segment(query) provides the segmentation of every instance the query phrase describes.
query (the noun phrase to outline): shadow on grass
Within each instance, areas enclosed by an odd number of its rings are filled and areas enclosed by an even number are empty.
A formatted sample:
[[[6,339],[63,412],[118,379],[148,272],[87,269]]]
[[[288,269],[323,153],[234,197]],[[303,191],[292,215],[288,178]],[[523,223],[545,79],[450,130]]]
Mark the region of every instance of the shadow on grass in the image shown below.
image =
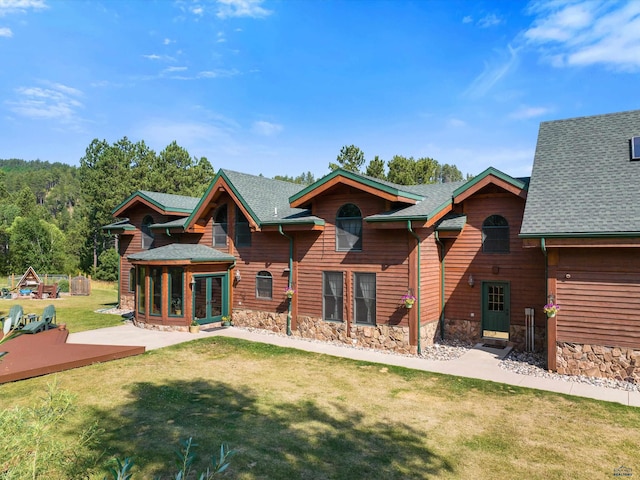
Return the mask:
[[[130,391],[131,400],[119,410],[94,410],[88,421],[96,421],[105,431],[101,447],[105,449],[107,458],[132,456],[140,469],[138,478],[168,477],[174,464],[174,452],[179,440],[191,437],[200,445],[197,450],[204,463],[219,450],[219,444],[224,443],[237,452],[226,475],[233,478],[306,479],[341,479],[368,478],[385,479],[428,478],[454,471],[451,463],[429,449],[423,433],[405,423],[374,420],[364,417],[344,403],[320,406],[312,399],[287,403],[274,403],[267,392],[256,393],[248,390],[239,390],[223,383],[200,381],[173,381],[161,385],[145,383],[132,384]]]

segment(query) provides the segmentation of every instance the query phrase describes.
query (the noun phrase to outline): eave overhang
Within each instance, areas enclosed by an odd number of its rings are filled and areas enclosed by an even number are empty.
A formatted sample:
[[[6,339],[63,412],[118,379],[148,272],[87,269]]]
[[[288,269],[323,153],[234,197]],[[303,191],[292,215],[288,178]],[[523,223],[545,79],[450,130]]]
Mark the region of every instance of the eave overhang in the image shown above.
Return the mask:
[[[526,200],[527,192],[527,184],[519,179],[516,179],[492,167],[490,167],[457,189],[453,193],[453,203],[459,204],[484,188],[491,184],[498,186],[504,190],[522,198]]]
[[[187,216],[192,213],[190,209],[168,207],[157,202],[141,191],[136,191],[114,209],[112,213],[115,217],[122,216],[123,213],[138,203],[142,204],[164,215],[183,216]]]
[[[378,182],[374,179],[362,176],[344,169],[337,169],[289,198],[290,206],[294,208],[298,208],[304,206],[314,198],[322,194],[337,185],[346,185],[371,194],[388,201],[395,202],[401,202],[409,204],[415,204],[424,198],[422,196],[405,190],[401,190],[385,183]]]
[[[213,179],[207,190],[185,223],[185,231],[191,233],[203,233],[205,227],[197,222],[205,216],[218,196],[225,192],[230,195],[233,201],[248,220],[251,231],[260,231],[260,227],[259,218],[242,197],[224,172],[220,170]]]

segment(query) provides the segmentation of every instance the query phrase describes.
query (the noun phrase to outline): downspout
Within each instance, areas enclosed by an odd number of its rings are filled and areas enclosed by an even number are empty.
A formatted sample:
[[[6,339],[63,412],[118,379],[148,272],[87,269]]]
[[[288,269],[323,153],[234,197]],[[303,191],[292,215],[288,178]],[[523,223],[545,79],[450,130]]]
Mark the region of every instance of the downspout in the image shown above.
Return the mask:
[[[121,306],[121,268],[122,258],[120,254],[119,235],[115,233],[115,242],[116,250],[119,256],[117,281],[118,289],[118,308],[122,307]]]
[[[435,239],[440,249],[441,253],[440,285],[440,299],[441,303],[440,324],[441,340],[444,341],[445,337],[445,333],[444,329],[445,325],[444,319],[445,319],[445,266],[445,257],[444,246],[439,237],[439,232],[435,230]]]
[[[541,236],[541,249],[545,257],[545,302],[548,298],[548,253],[546,247],[545,238]]]
[[[417,285],[416,289],[417,313],[417,354],[421,356],[421,315],[420,317],[421,309],[421,299],[420,295],[421,289],[421,242],[419,237],[412,229],[411,220],[407,220],[407,227],[408,231],[417,241]]]
[[[280,234],[289,239],[289,266],[288,283],[288,287],[291,288],[291,284],[293,269],[293,237],[289,236],[284,233],[282,228],[282,224],[279,224],[278,226]],[[289,299],[288,306],[286,332],[288,336],[292,336],[291,327],[291,321],[292,317],[291,313],[292,305],[292,299]]]

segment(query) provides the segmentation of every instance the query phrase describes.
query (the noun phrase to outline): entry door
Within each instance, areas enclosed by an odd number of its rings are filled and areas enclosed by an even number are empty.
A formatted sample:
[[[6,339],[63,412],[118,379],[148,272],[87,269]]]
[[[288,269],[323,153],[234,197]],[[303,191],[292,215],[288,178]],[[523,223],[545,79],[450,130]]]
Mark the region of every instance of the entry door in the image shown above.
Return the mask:
[[[482,334],[485,337],[505,339],[509,339],[510,321],[510,293],[509,284],[504,282],[482,282],[483,295]]]
[[[216,275],[196,276],[193,294],[193,306],[194,318],[201,324],[212,323],[210,322],[220,321],[222,316],[228,314],[228,289],[227,274],[223,275]]]

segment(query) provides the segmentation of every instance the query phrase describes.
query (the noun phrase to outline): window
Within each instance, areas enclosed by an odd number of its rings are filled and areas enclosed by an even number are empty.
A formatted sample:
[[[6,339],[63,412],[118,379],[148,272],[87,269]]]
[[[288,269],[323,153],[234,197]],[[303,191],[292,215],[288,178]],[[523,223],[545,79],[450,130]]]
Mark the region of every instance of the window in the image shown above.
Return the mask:
[[[236,206],[235,238],[236,246],[251,246],[251,233],[248,221],[240,209]]]
[[[272,299],[272,276],[270,272],[266,271],[260,271],[256,276],[256,297],[264,299]]]
[[[636,137],[632,137],[631,142],[632,154],[631,156],[632,160],[640,160],[640,136],[634,136]]]
[[[505,287],[500,285],[489,285],[488,290],[487,307],[488,311],[499,311],[501,312],[505,310]]]
[[[488,253],[509,253],[510,249],[509,243],[509,226],[507,220],[503,217],[499,215],[492,215],[483,221],[482,232],[482,242],[483,252]]]
[[[150,274],[149,278],[150,282],[150,315],[161,315],[162,281],[162,268],[155,267],[150,269]]]
[[[142,233],[142,249],[148,249],[153,246],[154,236],[151,230],[150,225],[154,223],[152,216],[146,216],[143,220],[141,229]]]
[[[323,320],[339,321],[343,320],[343,272],[323,272]]]
[[[353,277],[354,281],[354,317],[357,324],[376,325],[376,277],[375,273],[354,273]]]
[[[214,215],[213,230],[213,246],[227,246],[227,205],[221,205],[216,211]]]
[[[129,292],[133,292],[135,291],[136,283],[135,271],[135,267],[131,267],[129,271],[129,281],[128,290]]]
[[[184,273],[182,268],[169,268],[168,272],[169,276],[169,286],[168,284],[169,292],[169,316],[184,316],[183,307],[183,297]]]
[[[362,251],[362,218],[360,210],[355,204],[345,204],[339,209],[336,219],[336,250],[341,251]]]
[[[138,275],[137,279],[138,287],[138,313],[144,315],[146,312],[146,293],[145,289],[146,271],[145,267],[141,266],[142,267],[138,267]]]

